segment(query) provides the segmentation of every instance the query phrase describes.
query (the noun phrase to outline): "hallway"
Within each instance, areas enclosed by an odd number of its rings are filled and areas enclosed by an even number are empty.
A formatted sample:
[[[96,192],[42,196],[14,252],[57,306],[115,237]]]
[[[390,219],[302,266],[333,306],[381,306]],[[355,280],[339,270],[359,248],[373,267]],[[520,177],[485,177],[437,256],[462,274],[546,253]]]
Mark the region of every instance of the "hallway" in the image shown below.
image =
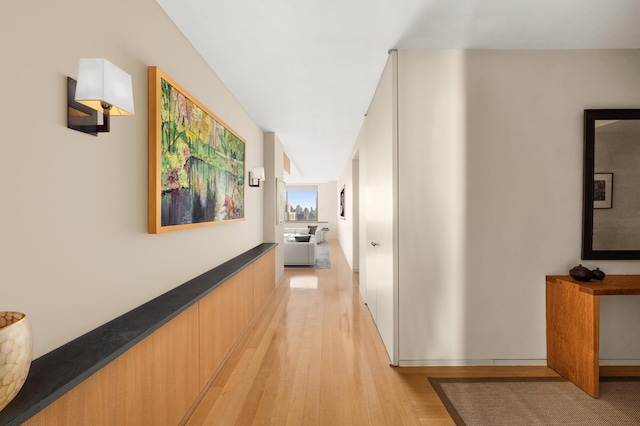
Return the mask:
[[[272,297],[236,347],[196,407],[188,421],[187,425],[248,425],[252,424],[275,425],[452,425],[452,421],[427,380],[428,376],[494,375],[498,376],[529,375],[556,375],[545,367],[442,367],[394,368],[389,366],[389,359],[370,315],[359,295],[358,274],[352,274],[337,240],[330,240],[331,270],[286,269]]]

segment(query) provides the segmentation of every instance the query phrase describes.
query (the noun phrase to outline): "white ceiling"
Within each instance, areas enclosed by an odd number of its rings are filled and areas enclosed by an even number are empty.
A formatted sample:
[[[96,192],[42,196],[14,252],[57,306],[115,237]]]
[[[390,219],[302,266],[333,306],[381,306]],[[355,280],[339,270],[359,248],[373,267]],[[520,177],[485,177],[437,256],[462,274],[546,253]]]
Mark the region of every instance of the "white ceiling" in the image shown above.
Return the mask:
[[[276,132],[298,172],[288,177],[287,182],[323,182],[339,178],[349,156],[386,61],[389,49],[436,48],[564,49],[569,48],[640,48],[640,0],[156,0],[262,129]]]

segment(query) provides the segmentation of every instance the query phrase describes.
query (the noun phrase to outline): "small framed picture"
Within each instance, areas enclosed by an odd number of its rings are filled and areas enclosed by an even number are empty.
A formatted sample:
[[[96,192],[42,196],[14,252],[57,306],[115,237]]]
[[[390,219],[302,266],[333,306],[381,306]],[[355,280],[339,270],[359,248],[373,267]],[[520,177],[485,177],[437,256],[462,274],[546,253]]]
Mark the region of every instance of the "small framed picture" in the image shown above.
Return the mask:
[[[343,186],[340,192],[339,199],[340,204],[339,209],[339,217],[342,219],[346,219],[345,212],[345,186]]]
[[[594,202],[593,209],[608,209],[612,208],[612,195],[613,173],[594,173]]]

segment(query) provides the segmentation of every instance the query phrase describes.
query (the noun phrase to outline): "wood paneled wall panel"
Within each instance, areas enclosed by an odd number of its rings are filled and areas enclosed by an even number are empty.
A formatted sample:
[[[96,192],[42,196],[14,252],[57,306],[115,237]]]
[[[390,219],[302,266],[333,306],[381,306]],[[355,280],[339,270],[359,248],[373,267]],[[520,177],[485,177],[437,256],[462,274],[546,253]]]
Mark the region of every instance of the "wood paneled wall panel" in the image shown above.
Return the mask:
[[[204,388],[253,317],[254,307],[253,294],[254,264],[247,267],[199,301],[200,333],[200,389]]]
[[[273,250],[258,259],[254,264],[254,313],[256,313],[275,289],[275,251]]]
[[[592,396],[598,397],[599,393],[598,379],[599,375],[599,327],[593,326],[599,322],[599,296],[593,296],[580,291],[579,286],[567,281],[557,280],[547,280],[546,284],[547,340],[547,362],[548,366],[578,385]]]
[[[25,423],[29,425],[140,425],[144,424],[163,425],[177,425],[199,395],[198,364],[198,308],[195,304],[146,338],[73,389]]]

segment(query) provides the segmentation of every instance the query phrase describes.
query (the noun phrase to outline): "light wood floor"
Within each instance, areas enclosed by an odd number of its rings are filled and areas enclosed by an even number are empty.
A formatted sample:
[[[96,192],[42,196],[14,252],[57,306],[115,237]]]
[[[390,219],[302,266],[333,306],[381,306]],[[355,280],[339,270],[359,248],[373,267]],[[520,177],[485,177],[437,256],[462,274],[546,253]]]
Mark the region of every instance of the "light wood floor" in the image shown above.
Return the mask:
[[[389,367],[389,359],[370,315],[358,292],[358,275],[351,272],[337,241],[330,240],[331,270],[287,269],[274,294],[247,333],[241,339],[229,358],[187,420],[187,425],[428,425],[453,425],[452,421],[428,381],[427,377],[500,376],[557,376],[553,371],[545,367]]]

